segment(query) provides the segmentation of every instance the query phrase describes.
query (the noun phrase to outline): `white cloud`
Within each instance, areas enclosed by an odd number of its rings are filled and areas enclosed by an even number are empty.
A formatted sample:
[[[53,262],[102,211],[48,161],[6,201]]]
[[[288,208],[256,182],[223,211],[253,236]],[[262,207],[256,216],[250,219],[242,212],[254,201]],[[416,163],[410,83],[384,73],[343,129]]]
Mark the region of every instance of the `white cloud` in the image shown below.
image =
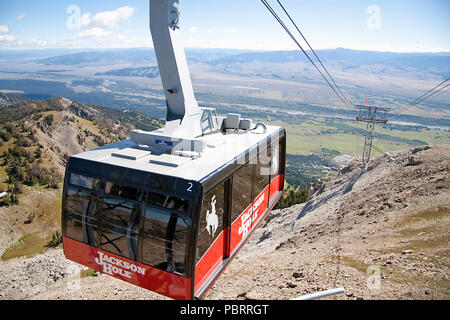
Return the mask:
[[[90,13],[86,13],[82,15],[81,14],[79,23],[80,27],[89,27],[89,26],[91,23],[91,15]]]
[[[15,40],[15,37],[7,34],[0,34],[0,42],[10,42]]]
[[[67,24],[70,29],[76,29],[87,28],[87,29],[77,34],[75,38],[99,38],[111,35],[113,32],[107,31],[116,27],[119,22],[127,20],[134,14],[136,8],[129,6],[124,6],[112,11],[107,11],[99,12],[92,16],[91,12],[82,14],[79,7],[74,5],[68,8],[67,13],[71,15],[68,20]]]
[[[84,38],[88,37],[92,37],[97,38],[106,36],[111,34],[112,33],[101,28],[98,28],[94,27],[78,34],[77,37]]]
[[[234,33],[238,32],[238,29],[234,28],[230,28],[228,29],[218,30],[214,29],[210,29],[206,32],[211,33]]]
[[[237,29],[236,28],[232,28],[230,29],[226,29],[222,32],[227,33],[233,33],[237,32]]]
[[[117,9],[113,11],[100,12],[96,14],[91,18],[89,13],[82,15],[81,20],[81,25],[93,28],[107,28],[111,29],[115,27],[119,21],[127,20],[135,13],[135,7],[125,6]]]
[[[18,21],[20,21],[24,19],[27,15],[28,14],[22,14],[16,17],[17,22]]]
[[[8,25],[0,25],[0,42],[11,42],[15,40],[15,37],[9,34],[10,30]]]
[[[8,25],[0,25],[0,34],[7,34],[9,33],[9,29]]]
[[[198,33],[199,32],[199,28],[197,27],[192,27],[187,30],[191,33]]]

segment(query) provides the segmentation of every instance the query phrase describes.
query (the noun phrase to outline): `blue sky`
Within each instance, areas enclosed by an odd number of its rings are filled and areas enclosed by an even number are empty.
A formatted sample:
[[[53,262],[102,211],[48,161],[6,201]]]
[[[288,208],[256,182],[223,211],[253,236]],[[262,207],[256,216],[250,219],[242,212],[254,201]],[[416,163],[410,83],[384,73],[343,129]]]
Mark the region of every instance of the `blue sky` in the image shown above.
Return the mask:
[[[314,1],[292,0],[281,0],[315,49],[343,47],[353,49],[385,51],[410,52],[450,51],[450,0],[394,0],[388,1],[366,0],[318,0]],[[148,0],[138,0],[78,1],[72,0],[0,0],[0,49],[95,48],[152,47],[148,24]],[[181,0],[181,25],[185,47],[254,49],[259,50],[273,50],[296,49],[291,40],[276,22],[259,0]],[[272,6],[281,14],[276,0],[269,0]]]

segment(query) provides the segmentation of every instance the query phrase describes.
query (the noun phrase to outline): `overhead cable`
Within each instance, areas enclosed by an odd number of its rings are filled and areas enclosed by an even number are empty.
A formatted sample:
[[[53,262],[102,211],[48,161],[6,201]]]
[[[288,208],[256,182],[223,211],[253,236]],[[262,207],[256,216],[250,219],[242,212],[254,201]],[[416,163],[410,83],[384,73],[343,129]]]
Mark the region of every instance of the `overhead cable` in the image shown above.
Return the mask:
[[[308,54],[303,48],[289,29],[266,0],[261,0],[261,1],[273,16],[284,29],[309,60],[327,83],[341,101],[347,106],[347,102],[346,101],[338,92],[333,86],[330,82],[320,70]]]
[[[333,78],[312,47],[295,22],[291,16],[280,1],[281,0],[277,0],[278,3],[285,13],[294,26],[306,43],[311,51],[314,55],[331,80],[346,102],[346,105],[352,107],[350,108],[354,108],[350,102],[349,104],[349,102],[344,94]]]
[[[412,102],[408,104],[395,114],[391,119],[395,118],[399,116],[406,111],[406,110],[419,104],[425,100],[428,99],[438,93],[443,91],[444,89],[446,90],[450,85],[450,84],[444,85],[446,86],[440,87],[443,85],[448,81],[450,80],[450,78],[447,78],[447,79],[427,92],[416,99]]]

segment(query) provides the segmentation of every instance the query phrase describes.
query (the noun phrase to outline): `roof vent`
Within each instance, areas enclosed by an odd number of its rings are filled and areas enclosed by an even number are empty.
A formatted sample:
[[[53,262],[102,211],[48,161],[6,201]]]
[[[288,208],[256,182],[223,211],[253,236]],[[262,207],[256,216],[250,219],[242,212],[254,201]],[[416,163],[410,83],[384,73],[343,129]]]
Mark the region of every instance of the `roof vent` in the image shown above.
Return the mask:
[[[239,114],[230,113],[226,116],[224,127],[225,125],[225,129],[233,129],[238,130],[240,125],[241,119],[241,115]]]
[[[150,163],[166,166],[173,167],[177,167],[181,166],[187,162],[192,160],[191,159],[191,158],[169,155],[170,154],[161,154],[163,155],[153,157],[150,159]]]
[[[140,159],[151,154],[151,152],[147,150],[142,150],[130,148],[126,148],[112,153],[111,156],[135,161]]]

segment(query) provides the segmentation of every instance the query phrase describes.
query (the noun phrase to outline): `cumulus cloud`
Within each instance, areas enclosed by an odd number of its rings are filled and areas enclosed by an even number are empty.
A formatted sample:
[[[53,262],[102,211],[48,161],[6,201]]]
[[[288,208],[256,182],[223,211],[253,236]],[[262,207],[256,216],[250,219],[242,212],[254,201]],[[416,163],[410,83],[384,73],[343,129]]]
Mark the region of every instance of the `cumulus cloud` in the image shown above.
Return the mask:
[[[234,28],[231,28],[227,29],[218,30],[214,29],[210,29],[209,28],[208,33],[234,33],[238,32],[238,29]]]
[[[197,27],[192,27],[187,30],[191,33],[198,33],[199,32],[199,28]]]
[[[109,35],[113,32],[107,31],[116,27],[119,22],[127,20],[134,14],[136,8],[129,6],[124,6],[112,11],[107,11],[99,12],[92,16],[92,13],[87,13],[81,14],[81,9],[77,6],[73,5],[67,8],[67,13],[71,15],[68,20],[67,24],[69,29],[75,29],[88,28],[75,36],[79,38],[101,38]]]
[[[27,15],[28,14],[22,14],[16,17],[17,22],[18,21],[20,21],[24,19]]]
[[[100,12],[96,14],[91,18],[91,14],[89,13],[83,14],[81,17],[81,26],[93,28],[102,28],[111,29],[115,27],[120,21],[124,20],[128,20],[135,12],[135,8],[130,6],[125,6],[117,9],[113,11],[108,11]]]
[[[235,28],[229,28],[231,29],[226,29],[222,32],[227,33],[236,33],[237,31],[237,29]]]
[[[15,37],[9,34],[10,30],[8,25],[0,25],[0,42],[11,42],[15,40]]]
[[[8,34],[9,32],[9,26],[7,25],[0,25],[0,34]]]
[[[112,33],[101,28],[94,27],[78,34],[77,36],[81,38],[92,37],[97,38],[106,36],[111,34]]]

